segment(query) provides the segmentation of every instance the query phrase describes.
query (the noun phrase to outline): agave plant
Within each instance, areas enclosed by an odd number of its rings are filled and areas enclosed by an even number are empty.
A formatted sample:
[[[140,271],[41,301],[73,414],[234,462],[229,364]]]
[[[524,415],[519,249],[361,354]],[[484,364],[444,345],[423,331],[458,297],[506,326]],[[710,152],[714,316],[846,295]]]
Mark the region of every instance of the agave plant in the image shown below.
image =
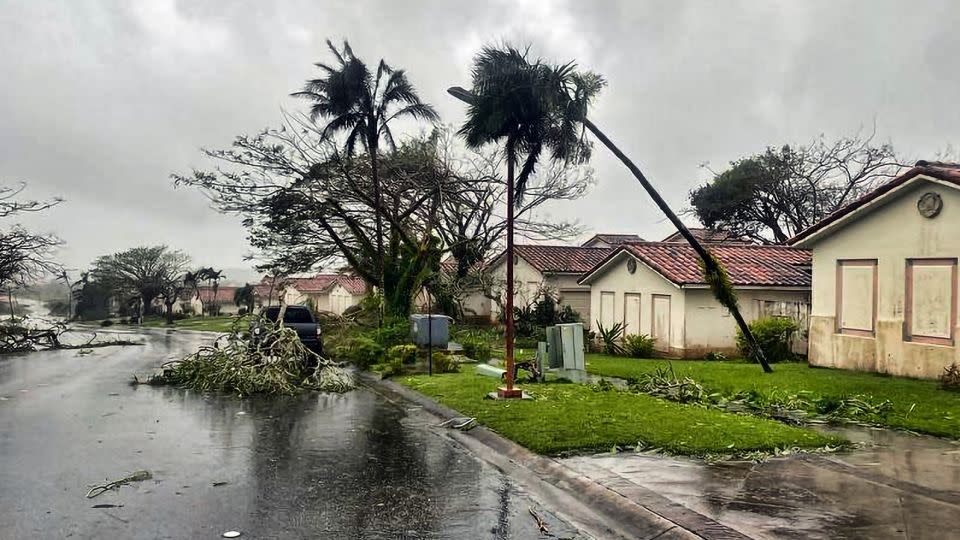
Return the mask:
[[[623,355],[625,351],[622,345],[622,341],[625,327],[622,322],[615,323],[610,328],[605,328],[599,320],[597,322],[598,334],[603,344],[603,349],[605,354],[619,356]]]

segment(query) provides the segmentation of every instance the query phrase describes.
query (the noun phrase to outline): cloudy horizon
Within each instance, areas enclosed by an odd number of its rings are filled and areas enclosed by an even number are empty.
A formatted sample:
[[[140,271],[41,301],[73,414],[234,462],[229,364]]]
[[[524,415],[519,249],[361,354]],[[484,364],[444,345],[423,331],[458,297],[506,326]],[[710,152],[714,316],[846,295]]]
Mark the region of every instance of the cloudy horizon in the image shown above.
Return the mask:
[[[313,62],[330,59],[324,41],[348,39],[357,54],[371,64],[381,58],[406,72],[424,100],[436,106],[444,123],[460,124],[464,107],[444,92],[451,85],[469,85],[470,59],[483,44],[502,41],[531,45],[535,55],[556,61],[576,60],[581,67],[601,73],[608,81],[590,117],[637,162],[674,208],[685,208],[687,192],[711,176],[704,163],[715,169],[772,145],[807,142],[820,135],[833,138],[875,128],[877,142],[890,142],[907,159],[930,158],[959,142],[960,114],[952,104],[960,89],[960,73],[951,66],[960,41],[952,26],[960,6],[950,2],[749,2],[716,4],[701,2],[496,2],[492,3],[284,2],[277,6],[254,2],[124,2],[0,0],[0,184],[27,182],[26,198],[64,197],[59,207],[20,220],[34,230],[55,233],[66,242],[58,257],[70,268],[86,268],[94,257],[139,245],[163,243],[188,252],[197,264],[241,269],[249,249],[238,217],[218,215],[196,189],[174,188],[169,175],[211,166],[199,149],[227,147],[235,136],[279,124],[282,109],[303,110],[305,104],[288,96],[316,73]],[[659,240],[673,230],[624,168],[600,147],[592,160],[598,184],[584,200],[554,204],[547,210],[558,218],[578,218],[592,232],[628,232]]]

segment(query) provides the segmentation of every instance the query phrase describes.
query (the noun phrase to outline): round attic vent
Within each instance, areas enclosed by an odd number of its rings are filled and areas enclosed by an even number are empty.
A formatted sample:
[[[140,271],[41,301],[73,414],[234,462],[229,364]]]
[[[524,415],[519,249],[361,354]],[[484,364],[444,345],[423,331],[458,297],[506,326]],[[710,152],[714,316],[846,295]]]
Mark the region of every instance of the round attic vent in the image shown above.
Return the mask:
[[[635,259],[631,258],[627,260],[626,266],[627,270],[630,274],[634,274],[637,268],[637,264]]]
[[[943,204],[941,196],[934,192],[927,192],[920,197],[917,203],[917,207],[918,211],[923,217],[930,218],[936,217],[941,212]]]

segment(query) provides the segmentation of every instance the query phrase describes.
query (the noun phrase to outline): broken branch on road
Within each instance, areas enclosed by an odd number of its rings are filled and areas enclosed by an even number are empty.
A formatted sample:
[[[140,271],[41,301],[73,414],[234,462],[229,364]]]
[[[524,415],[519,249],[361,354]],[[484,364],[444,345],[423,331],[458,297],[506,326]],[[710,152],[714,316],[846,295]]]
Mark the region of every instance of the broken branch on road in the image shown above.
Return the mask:
[[[98,335],[95,331],[88,341],[81,344],[64,343],[62,339],[63,335],[71,330],[69,326],[62,322],[55,322],[40,326],[33,326],[22,323],[8,323],[0,324],[0,354],[19,352],[33,352],[43,350],[80,350],[83,355],[83,351],[97,347],[143,345],[139,342],[122,339],[97,341]]]
[[[294,394],[304,390],[311,390],[342,393],[351,390],[356,386],[352,373],[342,365],[323,358],[303,345],[293,329],[265,321],[261,325],[262,331],[255,340],[237,328],[210,346],[203,346],[196,352],[182,359],[166,363],[152,376],[135,378],[136,383],[179,385],[201,391],[218,391],[236,393],[242,396],[254,394]]]
[[[141,482],[152,478],[152,472],[145,470],[140,470],[118,480],[110,481],[100,485],[93,486],[86,495],[86,498],[94,498],[107,491],[114,490],[118,490],[121,486],[126,485],[132,482]]]

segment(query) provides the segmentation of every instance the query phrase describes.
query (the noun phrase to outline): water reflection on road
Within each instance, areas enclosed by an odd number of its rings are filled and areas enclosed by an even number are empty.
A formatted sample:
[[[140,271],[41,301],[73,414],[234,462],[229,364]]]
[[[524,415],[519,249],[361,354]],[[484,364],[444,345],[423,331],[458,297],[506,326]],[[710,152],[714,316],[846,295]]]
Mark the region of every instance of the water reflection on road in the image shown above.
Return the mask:
[[[0,538],[216,538],[226,530],[241,530],[247,538],[536,538],[539,532],[526,510],[536,504],[498,472],[481,463],[431,426],[432,418],[419,410],[403,408],[366,389],[343,395],[310,394],[285,398],[242,400],[198,394],[181,389],[128,385],[131,374],[193,349],[206,338],[198,334],[144,333],[145,346],[97,349],[91,356],[62,351],[0,357]],[[90,484],[118,478],[140,469],[152,470],[154,479],[88,500],[83,497]],[[574,529],[540,508],[558,537],[577,537]],[[91,509],[94,503],[119,505],[113,508]]]

